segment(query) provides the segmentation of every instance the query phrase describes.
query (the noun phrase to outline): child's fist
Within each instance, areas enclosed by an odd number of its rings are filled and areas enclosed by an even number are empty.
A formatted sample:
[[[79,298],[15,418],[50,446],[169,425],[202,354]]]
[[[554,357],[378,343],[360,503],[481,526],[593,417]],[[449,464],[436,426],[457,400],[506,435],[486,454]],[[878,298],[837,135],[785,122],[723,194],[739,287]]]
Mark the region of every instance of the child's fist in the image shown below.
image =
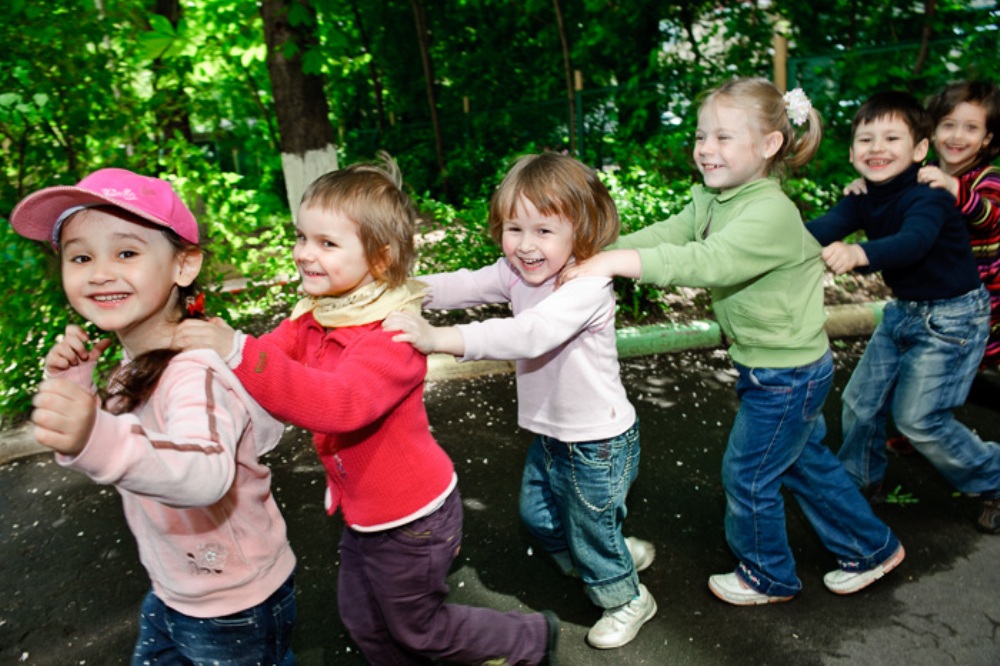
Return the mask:
[[[70,381],[59,379],[49,379],[42,382],[32,402],[34,408],[31,417],[35,426],[34,433],[36,440],[43,445],[65,455],[76,455],[83,449],[90,436],[96,418],[97,408],[97,398],[85,389]]]

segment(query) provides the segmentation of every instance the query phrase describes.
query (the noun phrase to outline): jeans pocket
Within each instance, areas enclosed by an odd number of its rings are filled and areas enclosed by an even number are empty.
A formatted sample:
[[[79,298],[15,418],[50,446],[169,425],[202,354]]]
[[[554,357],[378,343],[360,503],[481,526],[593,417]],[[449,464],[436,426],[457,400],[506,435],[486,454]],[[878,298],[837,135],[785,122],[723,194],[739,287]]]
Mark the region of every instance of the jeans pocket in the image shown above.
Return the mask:
[[[605,440],[572,444],[569,454],[569,460],[574,491],[582,504],[590,511],[600,513],[615,505],[617,498],[627,492],[630,479],[638,463],[638,437],[624,436]]]
[[[793,388],[791,374],[788,369],[758,368],[749,368],[747,372],[747,380],[757,389],[775,393],[789,393]]]
[[[935,338],[943,342],[965,347],[976,342],[977,335],[981,329],[985,332],[989,319],[985,317],[980,317],[973,313],[932,312],[925,315],[924,322],[925,330]]]

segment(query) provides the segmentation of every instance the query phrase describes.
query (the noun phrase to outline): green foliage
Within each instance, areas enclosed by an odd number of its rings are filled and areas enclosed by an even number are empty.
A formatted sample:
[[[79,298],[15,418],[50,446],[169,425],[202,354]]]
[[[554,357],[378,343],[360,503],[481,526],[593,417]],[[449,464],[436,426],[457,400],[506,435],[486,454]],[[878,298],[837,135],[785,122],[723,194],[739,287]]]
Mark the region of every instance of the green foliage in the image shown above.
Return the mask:
[[[459,210],[452,206],[424,196],[417,201],[426,221],[417,239],[418,261],[415,274],[424,274],[454,271],[463,268],[474,270],[494,263],[502,254],[500,247],[490,237],[487,224],[489,204],[486,198],[467,202],[463,209]]]
[[[27,241],[16,235],[4,219],[0,229],[0,246],[5,267],[3,274],[4,305],[0,310],[0,355],[3,359],[3,373],[0,377],[0,419],[21,419],[30,412],[31,398],[42,377],[42,364],[44,356],[68,323],[80,323],[79,318],[73,318],[65,305],[65,300],[57,274],[57,265],[52,251],[38,243]]]
[[[885,502],[889,504],[894,504],[903,505],[919,503],[920,500],[911,493],[903,493],[901,486],[897,485],[891,492],[886,495]]]

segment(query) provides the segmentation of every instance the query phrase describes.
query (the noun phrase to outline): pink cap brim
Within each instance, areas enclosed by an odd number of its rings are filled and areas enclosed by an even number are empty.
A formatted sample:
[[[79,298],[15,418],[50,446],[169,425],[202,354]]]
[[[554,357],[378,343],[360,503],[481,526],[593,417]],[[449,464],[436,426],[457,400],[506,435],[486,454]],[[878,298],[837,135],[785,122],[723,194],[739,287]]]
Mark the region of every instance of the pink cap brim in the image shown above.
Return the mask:
[[[102,196],[92,191],[74,186],[56,186],[40,190],[26,197],[16,206],[10,216],[11,227],[19,234],[30,239],[50,242],[58,247],[58,238],[53,238],[53,231],[64,214],[71,209],[75,208],[107,205],[124,210],[156,225],[172,229],[187,241],[197,244],[199,239],[197,224],[192,215],[187,211],[181,224],[163,219],[146,210],[132,206],[125,202]]]

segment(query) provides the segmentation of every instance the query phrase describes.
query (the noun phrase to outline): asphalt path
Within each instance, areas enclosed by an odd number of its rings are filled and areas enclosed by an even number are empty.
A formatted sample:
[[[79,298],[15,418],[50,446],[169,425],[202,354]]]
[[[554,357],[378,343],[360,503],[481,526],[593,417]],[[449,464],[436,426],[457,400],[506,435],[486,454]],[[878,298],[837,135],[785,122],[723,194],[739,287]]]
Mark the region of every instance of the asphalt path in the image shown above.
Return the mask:
[[[434,433],[455,461],[465,508],[465,543],[449,579],[453,601],[523,611],[551,609],[564,621],[558,657],[563,666],[626,664],[719,665],[826,665],[986,666],[1000,663],[1000,536],[981,535],[973,528],[979,505],[955,493],[920,456],[892,457],[886,482],[893,500],[875,510],[896,531],[907,549],[907,559],[883,580],[855,595],[840,598],[823,588],[822,575],[836,566],[792,501],[788,505],[788,530],[804,589],[792,602],[758,607],[732,607],[714,598],[706,587],[709,575],[732,570],[735,562],[724,541],[720,466],[727,433],[737,406],[729,361],[719,349],[638,357],[623,361],[623,378],[641,421],[642,455],[639,477],[630,494],[626,533],[650,540],[657,548],[656,562],[640,576],[656,599],[660,610],[632,643],[615,651],[589,649],[583,637],[601,613],[588,602],[578,581],[560,576],[518,524],[517,501],[520,472],[530,435],[517,428],[514,383],[509,374],[428,383],[426,400]],[[138,604],[149,586],[115,492],[54,464],[49,454],[35,454],[0,466],[0,664],[126,664],[135,638]],[[366,664],[338,619],[336,597],[337,545],[342,522],[322,512],[323,474],[304,433],[290,427],[284,444],[267,458],[274,471],[274,490],[288,523],[291,542],[299,558],[298,583],[299,618],[293,645],[301,666]],[[986,438],[1000,439],[1000,378],[980,377],[959,417]],[[839,396],[862,343],[836,341],[837,383],[826,407],[831,448],[839,443]]]

